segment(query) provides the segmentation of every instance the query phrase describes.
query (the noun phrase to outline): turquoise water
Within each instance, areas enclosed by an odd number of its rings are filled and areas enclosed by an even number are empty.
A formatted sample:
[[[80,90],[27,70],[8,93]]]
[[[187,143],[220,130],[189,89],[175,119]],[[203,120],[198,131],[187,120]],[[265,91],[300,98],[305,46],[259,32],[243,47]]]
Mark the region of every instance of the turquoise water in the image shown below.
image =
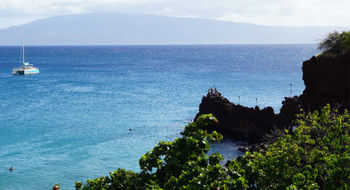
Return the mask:
[[[277,113],[284,97],[290,95],[289,83],[293,83],[293,94],[300,94],[304,88],[301,69],[302,62],[317,53],[316,45],[244,45],[194,46],[116,46],[26,47],[26,60],[40,68],[40,74],[31,76],[11,76],[12,68],[19,66],[20,47],[0,47],[0,189],[50,189],[54,183],[60,183],[63,189],[73,189],[75,179],[81,181],[103,175],[119,167],[138,171],[138,159],[161,140],[173,140],[183,130],[183,126],[195,117],[203,95],[214,84],[225,97],[236,103],[240,95],[240,103],[247,106],[255,106],[257,97],[259,106],[272,106]],[[227,160],[239,155],[236,149],[240,142],[226,140],[222,143],[214,146],[212,152],[220,151]],[[12,172],[7,171],[10,166],[16,169]]]

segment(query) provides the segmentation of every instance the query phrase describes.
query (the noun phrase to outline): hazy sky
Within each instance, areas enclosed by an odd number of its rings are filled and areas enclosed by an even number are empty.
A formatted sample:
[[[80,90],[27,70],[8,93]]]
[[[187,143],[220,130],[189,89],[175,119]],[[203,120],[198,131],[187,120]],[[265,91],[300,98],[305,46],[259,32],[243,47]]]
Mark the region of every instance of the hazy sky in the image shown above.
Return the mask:
[[[307,25],[320,26],[350,26],[350,0],[0,0],[0,28],[4,28],[12,25],[16,25],[29,22],[37,19],[42,18],[67,14],[90,13],[121,13],[161,15],[187,17],[206,18],[237,22],[243,22],[267,25],[278,25],[301,26]]]

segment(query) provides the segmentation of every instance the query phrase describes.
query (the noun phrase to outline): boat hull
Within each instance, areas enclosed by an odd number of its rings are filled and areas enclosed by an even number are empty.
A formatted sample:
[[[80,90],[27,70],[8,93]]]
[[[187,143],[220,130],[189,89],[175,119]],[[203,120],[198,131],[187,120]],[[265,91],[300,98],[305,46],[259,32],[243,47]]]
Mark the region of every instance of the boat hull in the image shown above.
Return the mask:
[[[38,68],[37,70],[25,71],[24,70],[24,75],[29,75],[38,74],[39,72]]]
[[[14,69],[12,73],[14,74],[12,75],[30,75],[37,74],[39,73],[39,69],[35,67],[19,67],[21,68]]]

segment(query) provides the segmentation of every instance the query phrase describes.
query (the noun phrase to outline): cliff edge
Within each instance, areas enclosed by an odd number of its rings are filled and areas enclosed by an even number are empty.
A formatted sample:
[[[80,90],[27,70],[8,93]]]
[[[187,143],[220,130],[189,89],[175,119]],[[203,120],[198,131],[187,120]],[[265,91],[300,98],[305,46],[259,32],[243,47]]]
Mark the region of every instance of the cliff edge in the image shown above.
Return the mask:
[[[343,108],[349,108],[350,106],[350,52],[348,53],[331,57],[327,56],[323,56],[313,57],[309,60],[305,61],[302,68],[303,72],[303,80],[305,85],[305,89],[300,97],[300,102],[303,108],[308,111],[312,111],[316,110],[320,108],[328,103],[332,105],[337,105]]]
[[[236,139],[245,140],[254,142],[258,140],[269,130],[273,129],[273,124],[275,120],[275,116],[273,108],[267,107],[261,110],[259,107],[252,108],[246,107],[232,103],[224,97],[215,95],[211,95],[207,94],[209,95],[203,97],[197,114],[195,120],[202,114],[206,114],[211,113],[219,120],[219,123],[215,130],[221,133],[226,136],[230,136]]]

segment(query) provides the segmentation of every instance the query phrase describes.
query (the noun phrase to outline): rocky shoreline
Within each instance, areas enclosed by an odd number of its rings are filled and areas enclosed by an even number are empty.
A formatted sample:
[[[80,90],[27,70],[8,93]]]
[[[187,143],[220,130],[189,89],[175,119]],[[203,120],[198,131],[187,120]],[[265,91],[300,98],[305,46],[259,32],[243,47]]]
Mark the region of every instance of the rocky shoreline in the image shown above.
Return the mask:
[[[220,95],[220,93],[214,94],[209,93],[203,97],[197,114],[195,120],[202,114],[212,113],[219,120],[219,124],[212,128],[225,136],[237,140],[243,140],[250,143],[250,147],[242,148],[241,151],[251,150],[250,151],[262,150],[266,148],[268,144],[275,142],[277,138],[285,134],[285,129],[291,129],[294,125],[295,115],[303,110],[307,112],[311,112],[319,109],[328,103],[342,109],[350,107],[350,53],[346,53],[335,57],[323,56],[313,56],[311,59],[304,62],[302,67],[303,73],[303,79],[305,86],[303,93],[299,96],[289,97],[285,97],[279,114],[275,114],[273,108],[267,107],[260,109],[259,107],[251,108],[235,104]]]
[[[257,142],[265,133],[273,128],[273,123],[275,115],[273,110],[270,106],[261,110],[259,107],[252,108],[246,107],[232,103],[227,99],[221,96],[208,95],[203,97],[197,114],[195,120],[202,114],[206,114],[211,113],[220,121],[215,129],[215,130],[229,137],[240,140],[244,140],[250,142]]]

